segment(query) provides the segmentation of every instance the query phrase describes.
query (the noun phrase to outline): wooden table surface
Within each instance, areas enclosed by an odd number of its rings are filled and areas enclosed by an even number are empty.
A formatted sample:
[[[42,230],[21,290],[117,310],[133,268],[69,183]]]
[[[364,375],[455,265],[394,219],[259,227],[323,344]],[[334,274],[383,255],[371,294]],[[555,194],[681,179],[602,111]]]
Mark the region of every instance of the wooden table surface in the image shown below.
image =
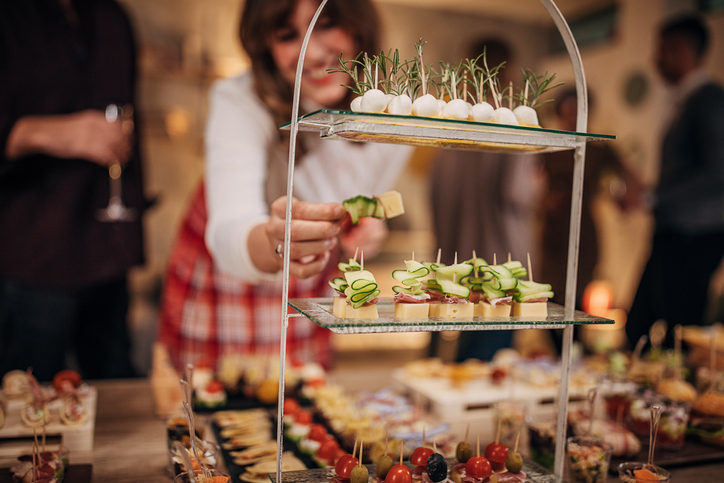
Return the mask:
[[[94,449],[92,458],[93,468],[93,482],[122,482],[167,483],[171,481],[166,472],[166,466],[168,461],[165,430],[162,421],[153,414],[153,399],[150,385],[147,379],[98,381],[91,382],[98,390],[98,401]],[[672,470],[672,482],[707,482],[724,481],[724,460],[720,463]],[[610,477],[609,482],[619,481],[617,478]]]

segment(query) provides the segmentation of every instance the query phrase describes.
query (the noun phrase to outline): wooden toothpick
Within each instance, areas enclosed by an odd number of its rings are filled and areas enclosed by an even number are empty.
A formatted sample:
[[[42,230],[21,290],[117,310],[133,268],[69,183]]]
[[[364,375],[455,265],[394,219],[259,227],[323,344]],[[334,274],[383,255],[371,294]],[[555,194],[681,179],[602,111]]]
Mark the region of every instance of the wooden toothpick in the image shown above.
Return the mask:
[[[514,447],[514,452],[517,452],[517,450],[519,442],[520,436],[520,430],[519,430],[517,435],[516,440]]]
[[[359,441],[359,437],[360,436],[356,435],[354,444],[352,456],[354,457],[357,451],[357,446]]]
[[[364,253],[362,249],[360,257],[361,259],[360,266],[361,264],[361,270],[364,271]]]
[[[527,256],[528,269],[529,281],[531,281],[532,283],[533,279],[532,267],[531,262],[530,254],[528,251]]]
[[[415,261],[415,253],[416,252],[412,251],[412,256],[411,260],[414,261]]]
[[[400,465],[404,464],[403,463],[403,442],[401,439],[400,444]]]
[[[508,252],[508,260],[507,260],[509,264],[512,260],[511,255],[511,252]]]
[[[436,264],[438,265],[440,264],[441,256],[441,248],[438,249]]]
[[[358,254],[359,248],[360,247],[357,247],[354,254],[354,255],[353,259],[356,263]]]
[[[457,262],[457,251],[455,251],[454,256],[454,263],[456,266]]]
[[[425,428],[423,425],[422,436],[422,442],[421,446],[424,447],[425,445]]]
[[[495,253],[494,254],[493,259],[494,265],[497,265],[497,257]]]
[[[524,97],[524,105],[527,105],[528,92],[529,88],[529,83],[528,79],[526,79]]]
[[[360,466],[362,465],[363,449],[363,440],[361,440],[360,443],[360,449],[359,453],[358,466]]]
[[[466,429],[464,442],[465,441],[467,442],[469,434],[470,423],[468,423]]]
[[[477,455],[479,458],[480,454],[480,438],[478,433],[477,438],[477,447],[476,445]]]
[[[512,81],[510,81],[509,86],[509,109],[513,110],[513,85]]]
[[[495,442],[497,444],[499,443],[501,431],[501,425],[502,419],[498,419],[498,424],[496,437]]]

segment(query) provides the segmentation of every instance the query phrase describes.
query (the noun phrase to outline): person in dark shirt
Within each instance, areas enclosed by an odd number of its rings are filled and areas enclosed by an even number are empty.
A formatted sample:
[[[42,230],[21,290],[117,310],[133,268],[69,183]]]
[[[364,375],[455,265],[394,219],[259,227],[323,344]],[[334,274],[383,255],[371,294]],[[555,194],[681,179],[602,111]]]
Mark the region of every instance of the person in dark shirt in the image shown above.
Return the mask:
[[[634,345],[656,320],[664,319],[670,327],[680,324],[704,324],[710,279],[724,256],[724,88],[710,80],[703,68],[709,35],[705,25],[698,16],[673,19],[660,30],[657,67],[662,77],[673,89],[674,98],[670,104],[671,112],[662,145],[660,177],[654,198],[655,229],[650,256],[641,279],[627,322],[626,331],[630,343]],[[672,329],[668,334],[665,345],[672,346]]]
[[[106,118],[105,109],[111,104],[133,106],[135,78],[135,48],[129,19],[114,0],[25,0],[0,3],[0,231],[0,375],[11,370],[32,367],[37,379],[46,380],[65,367],[68,352],[74,349],[83,376],[90,378],[133,376],[126,322],[128,305],[127,270],[143,262],[141,215],[145,207],[138,145],[121,122]],[[99,212],[109,204],[109,166],[122,166],[122,201],[136,213],[132,220],[110,222],[99,220]]]

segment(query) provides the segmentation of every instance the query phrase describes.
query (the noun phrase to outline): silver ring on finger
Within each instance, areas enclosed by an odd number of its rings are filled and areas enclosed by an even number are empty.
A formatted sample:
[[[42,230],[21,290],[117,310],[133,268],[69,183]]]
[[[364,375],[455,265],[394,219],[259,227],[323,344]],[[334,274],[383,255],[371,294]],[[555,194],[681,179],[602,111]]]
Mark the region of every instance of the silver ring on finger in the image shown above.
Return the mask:
[[[279,243],[275,249],[275,253],[281,258],[283,258],[283,243]]]

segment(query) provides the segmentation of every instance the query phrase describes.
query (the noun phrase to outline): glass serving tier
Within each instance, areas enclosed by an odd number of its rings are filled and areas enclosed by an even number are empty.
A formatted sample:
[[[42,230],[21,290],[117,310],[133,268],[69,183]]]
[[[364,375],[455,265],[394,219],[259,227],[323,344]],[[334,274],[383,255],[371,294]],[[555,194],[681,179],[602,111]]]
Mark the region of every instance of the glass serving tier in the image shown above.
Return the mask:
[[[368,333],[413,332],[458,331],[525,329],[529,328],[544,329],[559,329],[569,325],[592,324],[614,324],[613,320],[593,316],[580,311],[575,311],[573,317],[565,317],[563,306],[548,302],[548,315],[545,319],[524,317],[508,317],[486,318],[481,317],[465,318],[395,318],[393,298],[380,298],[377,304],[379,319],[348,319],[335,317],[332,313],[333,298],[306,298],[304,299],[290,299],[288,305],[320,326],[340,334]]]
[[[516,126],[460,120],[370,113],[356,113],[349,111],[322,109],[299,117],[299,131],[319,132],[321,138],[400,144],[521,154],[550,152],[573,149],[579,141],[585,142],[616,139],[613,135],[595,134],[553,130],[527,126]],[[290,130],[290,122],[280,125],[281,130]]]
[[[334,468],[329,467],[300,471],[283,472],[282,479],[282,483],[329,483],[336,476]],[[558,477],[551,472],[524,456],[522,471],[526,473],[526,482],[535,483],[564,483],[564,480]],[[368,469],[370,477],[375,475],[375,469],[376,465],[365,465]],[[276,473],[269,473],[268,476],[273,483],[276,483]],[[454,459],[450,458],[446,458],[447,465],[450,469],[454,463]]]

